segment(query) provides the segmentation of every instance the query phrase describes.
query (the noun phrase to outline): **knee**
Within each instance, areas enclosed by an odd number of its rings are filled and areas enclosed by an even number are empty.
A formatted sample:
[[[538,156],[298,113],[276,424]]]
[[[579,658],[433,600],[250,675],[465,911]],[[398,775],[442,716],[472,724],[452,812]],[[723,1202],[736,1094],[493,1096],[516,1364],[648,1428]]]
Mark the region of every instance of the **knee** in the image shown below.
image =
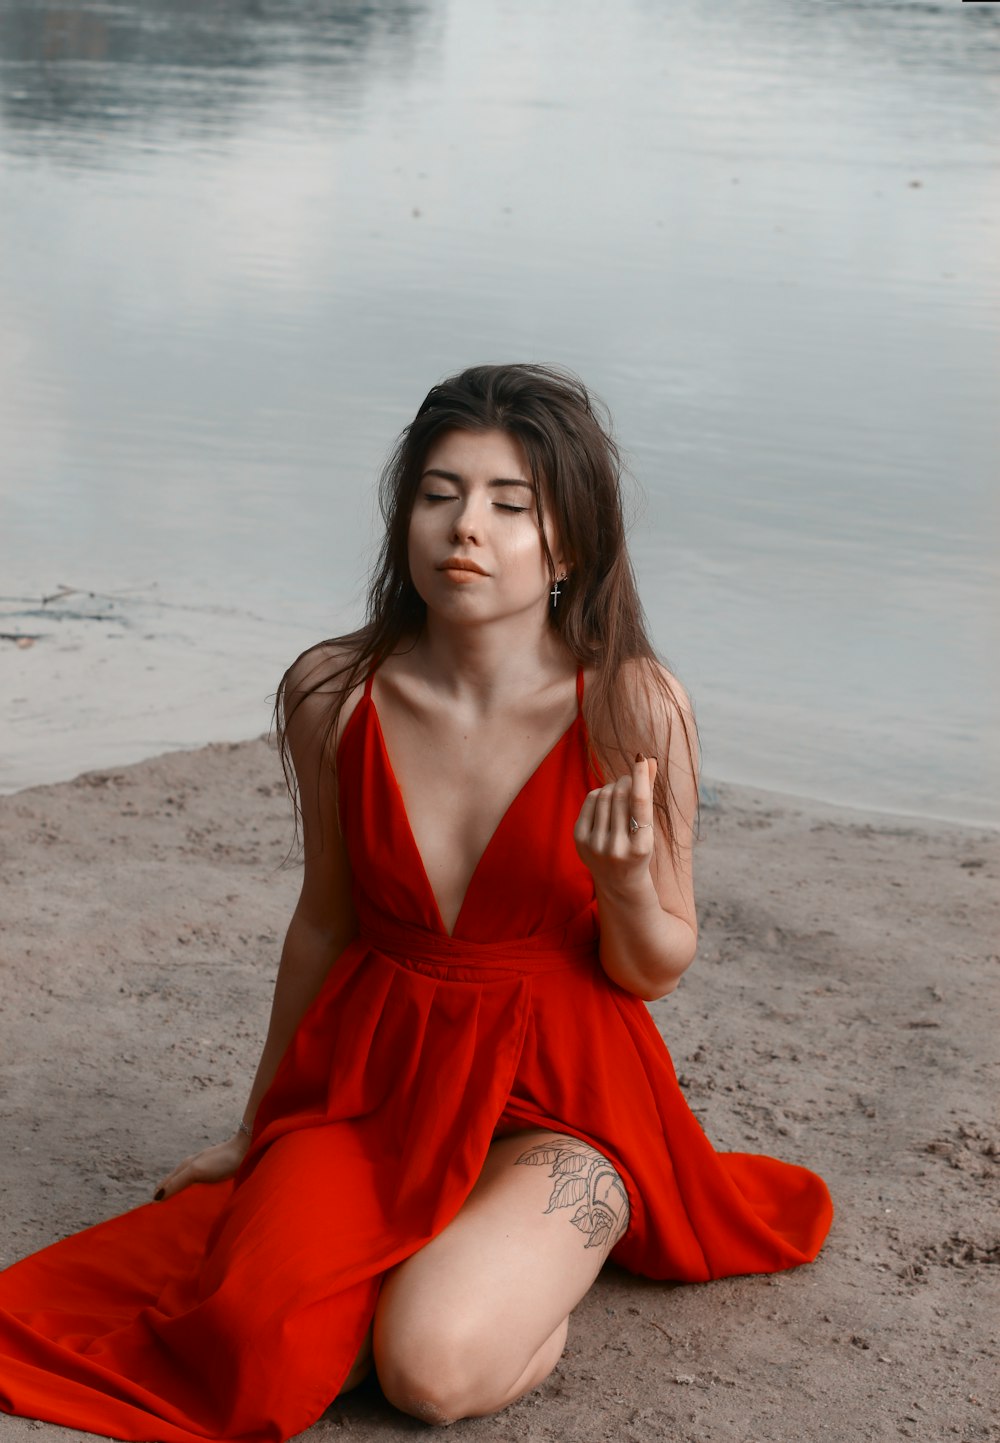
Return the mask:
[[[488,1367],[488,1353],[477,1346],[477,1340],[467,1332],[453,1326],[414,1338],[376,1343],[375,1360],[377,1374],[382,1391],[393,1406],[430,1424],[446,1425],[470,1414],[476,1404],[482,1402],[483,1385]]]
[[[495,1330],[482,1330],[456,1319],[405,1340],[380,1339],[376,1331],[375,1356],[376,1371],[382,1391],[393,1406],[432,1425],[446,1425],[463,1418],[483,1416],[498,1411],[544,1380],[556,1365],[564,1347],[567,1328],[565,1322],[526,1364],[506,1360],[511,1376],[504,1375],[503,1349],[498,1349]]]

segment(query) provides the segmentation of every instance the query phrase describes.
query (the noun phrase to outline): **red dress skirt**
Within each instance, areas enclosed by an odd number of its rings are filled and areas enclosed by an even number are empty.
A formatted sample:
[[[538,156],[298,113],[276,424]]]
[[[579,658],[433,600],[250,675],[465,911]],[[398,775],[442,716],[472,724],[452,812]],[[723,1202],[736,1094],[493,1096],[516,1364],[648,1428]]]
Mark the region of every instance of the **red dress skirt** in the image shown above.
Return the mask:
[[[614,984],[600,967],[593,881],[576,854],[571,832],[584,796],[594,783],[581,711],[513,800],[476,867],[452,935],[447,935],[418,852],[383,739],[369,683],[343,733],[338,758],[341,819],[353,873],[359,934],[340,956],[294,1037],[256,1118],[252,1146],[232,1183],[193,1186],[161,1204],[146,1204],[44,1249],[0,1273],[0,1409],[127,1439],[190,1443],[194,1439],[285,1440],[315,1421],[339,1391],[370,1323],[382,1275],[438,1234],[462,1207],[496,1133],[539,1126],[583,1139],[614,1161],[629,1195],[631,1222],[611,1254],[622,1266],[649,1277],[689,1282],[789,1268],[815,1259],[832,1219],[828,1189],[815,1173],[765,1156],[714,1151],[679,1091],[670,1057],[643,1001]]]

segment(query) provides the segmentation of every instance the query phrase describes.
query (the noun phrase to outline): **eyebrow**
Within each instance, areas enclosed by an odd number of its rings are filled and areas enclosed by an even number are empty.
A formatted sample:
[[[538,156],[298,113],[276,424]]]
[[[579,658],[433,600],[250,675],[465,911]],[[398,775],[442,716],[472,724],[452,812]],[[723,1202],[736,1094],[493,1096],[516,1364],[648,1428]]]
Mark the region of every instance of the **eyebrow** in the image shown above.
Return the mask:
[[[493,478],[486,484],[490,487],[521,487],[534,493],[535,488],[531,483],[519,478]],[[422,473],[421,480],[432,475],[456,484],[462,484],[463,478],[458,474],[438,468],[429,468]]]

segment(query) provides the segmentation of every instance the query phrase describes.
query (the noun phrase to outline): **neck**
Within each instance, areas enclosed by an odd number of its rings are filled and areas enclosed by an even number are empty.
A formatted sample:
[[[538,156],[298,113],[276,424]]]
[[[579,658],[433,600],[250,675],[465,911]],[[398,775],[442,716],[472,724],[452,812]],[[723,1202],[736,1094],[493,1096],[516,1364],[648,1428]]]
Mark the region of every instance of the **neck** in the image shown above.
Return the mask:
[[[518,616],[480,626],[454,626],[430,614],[411,656],[419,660],[423,673],[439,687],[485,708],[497,694],[510,695],[513,690],[522,692],[534,690],[569,672],[575,664],[564,643],[548,624],[544,616],[537,623]]]

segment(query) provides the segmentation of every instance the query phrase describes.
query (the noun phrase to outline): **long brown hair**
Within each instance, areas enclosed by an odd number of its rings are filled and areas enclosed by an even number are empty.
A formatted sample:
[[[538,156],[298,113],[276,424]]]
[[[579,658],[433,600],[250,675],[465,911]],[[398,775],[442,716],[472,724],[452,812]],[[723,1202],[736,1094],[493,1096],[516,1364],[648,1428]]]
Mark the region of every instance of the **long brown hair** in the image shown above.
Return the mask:
[[[656,755],[663,735],[652,719],[660,710],[667,718],[667,750],[675,718],[681,724],[690,767],[695,770],[692,730],[651,644],[627,548],[622,501],[621,460],[607,414],[576,376],[560,368],[531,364],[474,366],[435,385],[398,439],[382,471],[378,496],[386,531],[369,582],[365,624],[354,632],[311,647],[283,676],[276,695],[275,720],[282,765],[299,816],[294,776],[287,745],[287,721],[303,700],[321,688],[330,695],[323,754],[334,735],[345,699],[372,667],[418,637],[427,609],[412,583],[408,563],[408,530],[426,454],[434,441],[448,430],[500,430],[513,436],[522,446],[535,487],[535,503],[542,544],[552,578],[556,567],[542,527],[542,504],[548,506],[570,570],[557,606],[550,608],[549,621],[579,664],[596,668],[584,704],[595,759],[615,752],[627,767],[637,740],[645,755]],[[672,787],[664,754],[654,783],[654,806],[674,857],[678,854],[669,803]],[[298,686],[289,711],[289,674],[315,652],[317,658],[304,686]],[[623,686],[623,667],[634,673]]]

